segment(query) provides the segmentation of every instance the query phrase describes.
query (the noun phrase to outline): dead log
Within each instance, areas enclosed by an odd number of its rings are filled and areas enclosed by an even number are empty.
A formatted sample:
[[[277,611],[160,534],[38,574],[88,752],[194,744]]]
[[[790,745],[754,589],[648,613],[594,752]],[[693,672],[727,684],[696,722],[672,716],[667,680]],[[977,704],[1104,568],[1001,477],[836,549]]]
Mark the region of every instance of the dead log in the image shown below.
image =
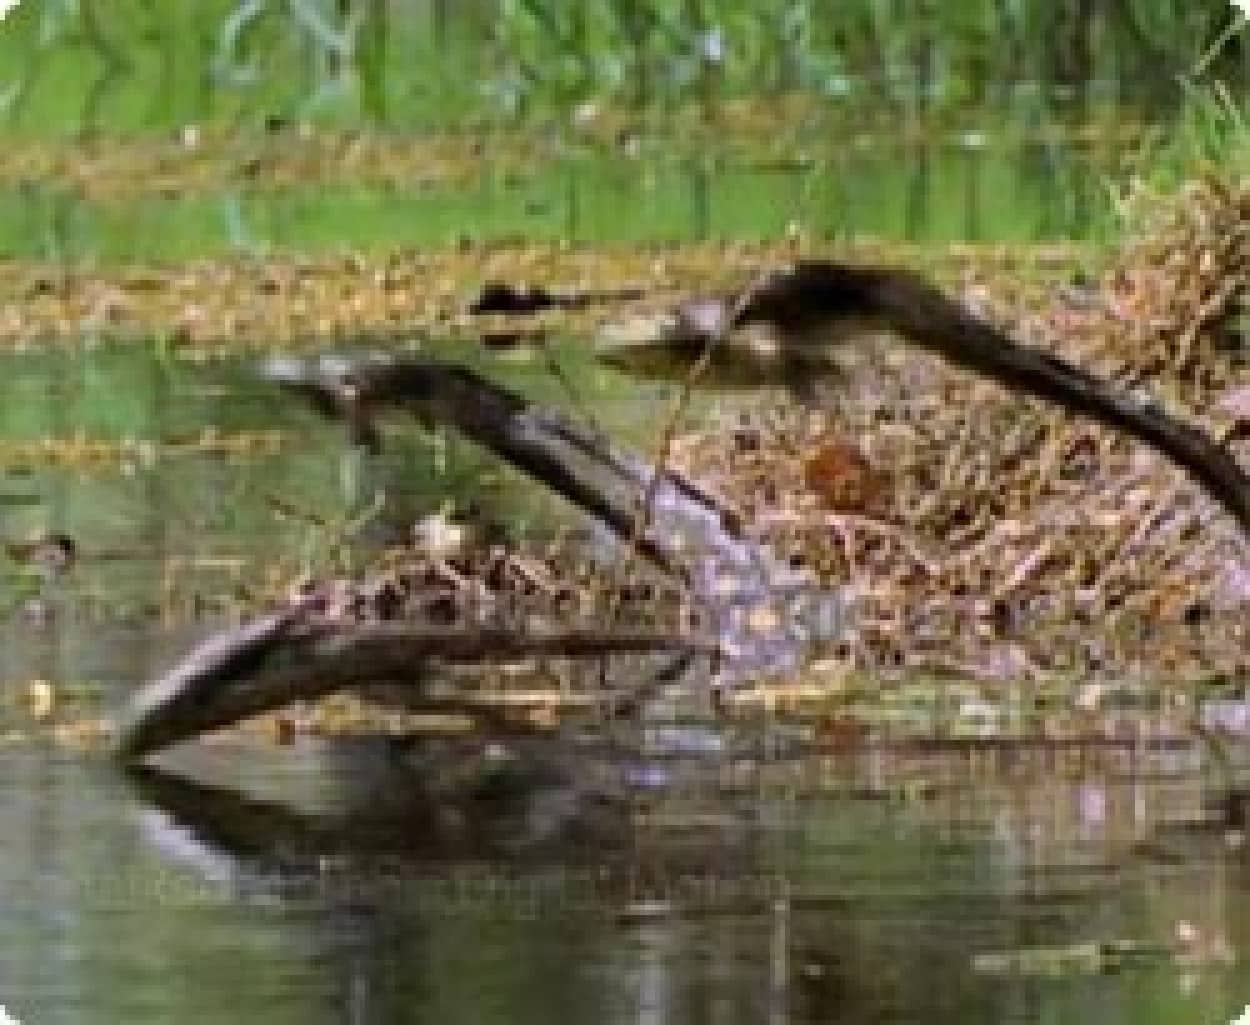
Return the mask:
[[[705,639],[661,633],[576,630],[528,633],[491,629],[459,630],[394,623],[338,623],[309,618],[312,602],[304,602],[211,636],[132,700],[130,711],[116,733],[115,750],[120,758],[131,761],[177,742],[299,700],[312,700],[340,690],[384,684],[406,690],[404,705],[418,709],[424,704],[445,711],[455,703],[442,696],[425,700],[424,693],[431,667],[438,664],[501,662],[525,657],[598,658],[612,654],[664,651],[715,654],[718,645]],[[465,701],[457,710],[482,714],[482,705]]]

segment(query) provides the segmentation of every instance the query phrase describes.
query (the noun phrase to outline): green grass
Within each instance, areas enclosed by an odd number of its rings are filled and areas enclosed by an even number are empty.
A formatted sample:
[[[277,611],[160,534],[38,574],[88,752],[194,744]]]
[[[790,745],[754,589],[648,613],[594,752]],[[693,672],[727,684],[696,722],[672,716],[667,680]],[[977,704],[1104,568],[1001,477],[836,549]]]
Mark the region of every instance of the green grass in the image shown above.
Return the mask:
[[[1039,98],[1056,112],[1077,113],[1098,93],[1153,104],[1179,102],[1178,79],[1201,61],[1236,87],[1247,80],[1246,60],[1232,46],[1212,46],[1230,26],[1231,9],[1221,0],[1182,5],[1146,0],[1128,5],[1001,4],[986,0],[955,0],[928,6],[883,4],[880,0],[764,0],[749,5],[727,0],[590,0],[576,5],[548,0],[396,0],[353,4],[364,16],[353,35],[330,2],[255,3],[251,0],[190,0],[169,4],[143,0],[40,0],[19,5],[0,30],[0,111],[9,131],[43,136],[84,130],[165,131],[190,122],[261,123],[269,115],[341,124],[369,121],[406,129],[506,121],[523,114],[562,121],[583,101],[662,108],[793,89],[890,112],[891,117],[1015,110],[1023,117]]]
[[[579,6],[532,0],[397,0],[372,6],[345,61],[292,12],[318,10],[322,35],[337,32],[330,3],[250,5],[247,1],[46,0],[20,5],[0,30],[0,118],[11,146],[32,137],[169,133],[188,123],[213,123],[256,132],[272,117],[348,128],[374,121],[400,132],[518,122],[532,131],[568,137],[577,107],[592,99],[601,111],[643,104],[625,123],[677,125],[666,111],[795,89],[816,97],[819,124],[779,127],[770,151],[815,150],[809,169],[768,173],[714,151],[717,136],[683,152],[681,137],[662,141],[663,157],[636,161],[610,151],[558,160],[517,183],[502,182],[486,159],[474,185],[404,194],[369,188],[297,188],[278,195],[231,191],[90,207],[53,181],[0,195],[0,255],[98,260],[180,260],[219,252],[446,244],[461,237],[632,241],[775,237],[795,226],[818,238],[866,234],[922,240],[1107,237],[1116,230],[1109,198],[1132,175],[1173,185],[1205,163],[1238,172],[1250,151],[1237,90],[1247,78],[1227,6],[1137,3],[1069,25],[1063,5],[1002,5],[983,0],[953,0],[911,17],[886,17],[893,8],[871,0],[771,0],[748,6],[721,0],[591,0]],[[1108,141],[1084,147],[1046,139],[1055,130],[1114,118],[1136,124],[1143,108],[1157,127],[1152,142],[1128,156]],[[1056,39],[1096,41],[1083,66]],[[962,132],[988,140],[966,148],[948,140]],[[870,130],[836,137],[850,117]],[[721,41],[721,56],[708,61],[709,32]]]

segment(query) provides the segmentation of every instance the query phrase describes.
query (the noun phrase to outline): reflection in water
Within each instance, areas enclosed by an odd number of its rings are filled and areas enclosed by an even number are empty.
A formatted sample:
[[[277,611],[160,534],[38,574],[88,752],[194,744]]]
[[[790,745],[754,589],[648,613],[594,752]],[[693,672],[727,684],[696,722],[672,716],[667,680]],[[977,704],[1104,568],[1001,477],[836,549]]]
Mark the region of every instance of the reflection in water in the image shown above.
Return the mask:
[[[34,753],[12,750],[3,755],[5,834],[28,839],[8,846],[0,867],[6,914],[0,934],[10,1004],[46,1013],[39,1020],[89,1020],[88,1008],[128,1022],[245,1016],[258,1005],[287,1020],[380,1022],[419,1016],[496,1020],[831,1021],[1222,1020],[1241,994],[1228,957],[1246,952],[1247,871],[1218,830],[1191,828],[1202,813],[1197,777],[1166,751],[1139,751],[1135,777],[1122,774],[1105,751],[1083,752],[1084,768],[1071,781],[1027,749],[992,766],[967,751],[888,748],[833,759],[759,765],[751,778],[702,758],[671,773],[681,787],[643,792],[584,787],[585,778],[620,779],[611,759],[590,749],[506,788],[447,789],[439,772],[463,778],[467,748],[452,759],[407,742],[302,742],[275,752],[237,740],[173,753],[170,767],[120,780],[73,759],[50,765]],[[1119,972],[1095,955],[1098,944],[1132,953]],[[65,952],[54,965],[21,956],[32,944]],[[885,789],[866,797],[863,773],[875,760]]]
[[[1138,140],[1109,133],[1094,146],[1053,126],[1040,136],[990,128],[953,137],[931,130],[903,143],[861,131],[803,161],[783,164],[711,158],[700,152],[657,155],[623,161],[618,153],[575,152],[524,173],[486,173],[466,184],[437,184],[416,191],[366,183],[187,194],[173,205],[164,196],[136,194],[104,208],[55,184],[0,188],[0,253],[26,259],[73,259],[85,254],[103,262],[185,260],[215,253],[299,252],[420,245],[440,248],[460,239],[608,243],[781,237],[798,230],[811,239],[869,237],[915,241],[1043,241],[1090,238],[1107,215],[1090,200],[1098,184],[1126,164]]]

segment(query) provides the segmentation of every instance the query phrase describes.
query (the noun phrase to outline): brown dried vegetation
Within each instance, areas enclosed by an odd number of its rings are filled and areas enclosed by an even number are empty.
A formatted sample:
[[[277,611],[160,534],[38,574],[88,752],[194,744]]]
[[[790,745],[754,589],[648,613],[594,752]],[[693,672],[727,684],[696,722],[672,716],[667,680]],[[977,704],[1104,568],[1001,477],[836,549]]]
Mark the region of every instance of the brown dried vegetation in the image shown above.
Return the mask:
[[[1244,543],[1234,524],[1161,457],[1113,433],[976,379],[889,341],[872,346],[824,416],[771,409],[687,436],[674,449],[679,467],[738,497],[772,542],[826,580],[848,585],[862,617],[843,656],[855,665],[939,669],[992,677],[1109,675],[1156,679],[1239,670],[1247,661],[1243,617],[1250,590]],[[1247,375],[1242,314],[1250,269],[1250,191],[1204,181],[1147,218],[1140,240],[1128,245],[1092,288],[1064,293],[1029,313],[999,305],[986,314],[1031,343],[1046,346],[1131,388],[1146,388],[1167,406],[1242,449]],[[875,514],[829,502],[820,472],[824,451],[854,451],[886,478],[885,508]],[[985,284],[969,276],[964,296],[984,309]]]
[[[1233,524],[1161,458],[1118,436],[950,369],[935,359],[884,341],[868,346],[823,414],[763,404],[676,439],[671,456],[677,467],[728,496],[776,549],[853,597],[860,619],[837,657],[850,667],[934,668],[990,676],[1175,675],[1240,670],[1247,656],[1241,619],[1250,590],[1244,545]],[[807,248],[799,240],[766,246],[728,245],[605,249],[511,244],[309,258],[283,257],[113,271],[0,263],[0,292],[16,299],[0,307],[0,343],[19,346],[86,335],[162,339],[188,356],[362,340],[400,344],[429,335],[475,341],[503,324],[466,312],[482,281],[499,280],[587,290],[640,289],[634,313],[665,309],[691,294],[730,288]],[[1146,388],[1175,413],[1193,418],[1239,450],[1250,421],[1243,315],[1250,264],[1250,190],[1204,181],[1166,204],[1149,201],[1138,236],[1088,289],[1063,289],[1039,303],[1036,282],[1074,265],[1074,249],[951,251],[943,260],[940,276],[961,286],[967,300],[1029,342],[1047,346],[1129,388]],[[601,320],[623,311],[593,306],[544,312],[526,323],[538,332],[588,334]],[[840,258],[921,264],[916,251],[842,248]]]

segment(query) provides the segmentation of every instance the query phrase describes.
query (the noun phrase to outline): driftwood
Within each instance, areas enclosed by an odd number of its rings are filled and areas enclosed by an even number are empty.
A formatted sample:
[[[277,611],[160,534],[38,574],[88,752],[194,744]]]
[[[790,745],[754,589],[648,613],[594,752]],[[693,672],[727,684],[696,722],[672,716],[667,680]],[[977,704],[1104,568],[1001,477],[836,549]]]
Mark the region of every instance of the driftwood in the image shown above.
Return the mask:
[[[671,542],[671,523],[635,536],[639,526],[638,502],[657,471],[640,457],[615,450],[599,433],[535,404],[464,367],[428,360],[369,360],[353,363],[338,359],[305,360],[283,359],[270,361],[263,371],[268,378],[302,394],[321,412],[345,420],[355,440],[375,448],[380,443],[374,416],[388,407],[404,409],[426,420],[450,426],[580,507],[669,573],[684,577],[683,560]],[[716,517],[721,530],[736,538],[742,531],[735,512],[683,476],[660,469],[657,483],[671,496],[677,515],[686,518]]]
[[[803,261],[786,271],[765,276],[737,299],[725,319],[726,327],[765,322],[782,333],[791,349],[830,344],[830,331],[861,330],[864,322],[891,331],[910,344],[935,352],[950,362],[1019,392],[1040,398],[1145,442],[1183,469],[1235,518],[1244,532],[1250,533],[1250,480],[1231,455],[1202,430],[1169,415],[1152,396],[1125,393],[1084,370],[1045,351],[1018,342],[947,297],[918,274],[896,269],[855,267],[826,261]]]
[[[688,581],[715,621],[751,621],[751,609],[768,609],[773,565],[756,544],[742,538],[738,520],[712,497],[684,479],[610,447],[603,438],[461,367],[421,360],[352,362],[276,360],[265,368],[268,378],[303,392],[324,412],[346,419],[358,441],[377,445],[376,411],[395,406],[455,429],[582,508],[664,569]],[[984,376],[1116,428],[1158,449],[1187,471],[1250,531],[1250,481],[1233,459],[1200,430],[1174,419],[1150,401],[1120,393],[1107,383],[1047,353],[1019,344],[908,272],[808,263],[763,279],[712,313],[687,316],[686,335],[704,333],[706,346],[715,346],[732,326],[763,321],[781,333],[785,349],[813,345],[812,332],[867,319]],[[661,635],[562,634],[523,636],[507,632],[460,634],[389,624],[332,624],[311,619],[312,604],[300,603],[211,640],[141,695],[117,745],[131,759],[175,741],[293,700],[391,679],[406,680],[420,694],[423,667],[435,659],[472,661],[529,654],[596,655],[615,650],[712,651],[714,642]],[[754,645],[776,667],[801,641],[781,615],[773,635],[717,636],[716,644],[741,654]],[[640,516],[640,496],[646,495],[647,516]]]
[[[1119,431],[1154,448],[1184,470],[1250,533],[1250,479],[1227,451],[1202,430],[1171,415],[1150,395],[1126,392],[1051,353],[1017,341],[951,299],[918,274],[895,268],[862,267],[809,259],[782,271],[764,274],[736,296],[689,301],[649,331],[623,335],[608,333],[596,343],[601,361],[643,375],[686,381],[697,364],[718,385],[728,374],[721,361],[738,376],[763,384],[785,384],[797,397],[810,398],[814,375],[837,373],[830,351],[875,331],[890,331],[906,344],[931,351],[955,365],[995,381],[1016,392],[1039,398]],[[766,325],[771,333],[764,338],[735,330]]]
[[[312,700],[340,690],[378,684],[401,690],[405,706],[427,710],[460,710],[482,715],[482,704],[425,695],[429,666],[438,663],[485,663],[540,656],[552,658],[598,658],[613,654],[664,651],[715,654],[716,644],[701,639],[650,632],[576,630],[521,634],[506,630],[433,628],[388,622],[345,624],[307,619],[307,609],[297,605],[211,636],[188,654],[176,667],[142,690],[132,703],[130,715],[117,734],[116,750],[123,759],[134,759],[198,734],[298,700]]]
[[[119,731],[115,746],[121,758],[134,759],[183,739],[299,699],[310,699],[337,690],[383,682],[404,688],[408,705],[433,704],[423,694],[425,667],[434,662],[484,662],[531,656],[587,658],[618,652],[670,651],[708,655],[719,649],[713,640],[669,634],[578,630],[540,634],[493,630],[458,631],[389,622],[338,622],[317,618],[321,600],[315,593],[277,611],[206,639],[174,668],[138,693]],[[669,573],[685,577],[677,535],[684,528],[695,528],[705,552],[721,545],[731,562],[741,562],[738,524],[731,513],[693,483],[675,474],[660,476],[665,512],[660,528],[636,540],[639,495],[651,484],[652,469],[638,457],[613,450],[591,430],[575,425],[466,369],[437,362],[370,360],[358,364],[323,358],[315,361],[274,360],[266,368],[266,376],[303,394],[324,413],[345,419],[358,441],[379,443],[373,414],[388,406],[402,407],[421,417],[450,425],[583,508]],[[606,701],[629,704],[634,695],[607,694]]]
[[[490,281],[485,283],[467,310],[471,315],[502,314],[517,316],[531,315],[550,309],[576,310],[603,303],[616,303],[641,299],[646,294],[639,288],[626,288],[611,290],[550,290],[540,285],[512,284],[501,281]]]

